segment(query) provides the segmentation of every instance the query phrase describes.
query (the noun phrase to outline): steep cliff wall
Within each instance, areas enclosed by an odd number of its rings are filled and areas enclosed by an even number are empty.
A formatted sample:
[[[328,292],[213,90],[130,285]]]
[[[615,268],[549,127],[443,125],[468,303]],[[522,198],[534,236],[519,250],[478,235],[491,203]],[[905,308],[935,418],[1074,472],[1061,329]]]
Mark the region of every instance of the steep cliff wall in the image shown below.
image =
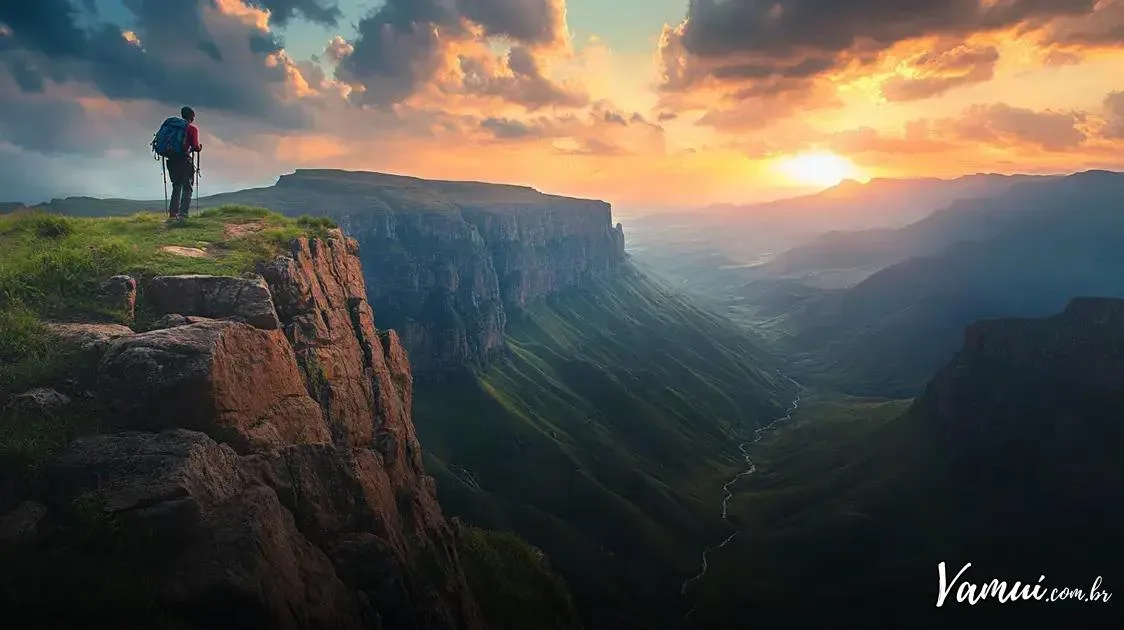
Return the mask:
[[[966,330],[964,346],[951,363],[938,372],[912,410],[936,427],[949,455],[955,459],[952,477],[963,477],[964,487],[1004,489],[988,499],[997,504],[1021,500],[1027,505],[1086,510],[1102,503],[1101,497],[1118,495],[1124,487],[1118,471],[1118,453],[1124,438],[1124,340],[1124,299],[1081,298],[1071,301],[1063,313],[1040,319],[995,319],[976,322]]]
[[[382,324],[399,332],[417,373],[428,373],[485,361],[503,348],[508,312],[544,295],[613,272],[624,259],[623,227],[612,223],[609,203],[547,195],[526,187],[464,182],[444,182],[372,173],[325,170],[302,170],[281,177],[275,186],[212,197],[201,202],[205,207],[237,202],[258,205],[289,214],[327,214],[360,243],[362,263],[368,274],[368,297]]]
[[[261,265],[255,278],[188,276],[156,278],[141,285],[140,308],[160,318],[143,333],[119,326],[59,326],[59,334],[81,342],[96,363],[97,398],[86,402],[114,432],[79,438],[43,468],[42,481],[19,506],[0,506],[0,536],[18,584],[6,584],[5,604],[26,618],[58,623],[75,615],[97,614],[124,623],[175,621],[190,627],[353,628],[483,628],[483,622],[460,567],[453,533],[437,504],[433,480],[425,474],[411,416],[413,378],[406,352],[395,332],[376,329],[354,240],[337,236],[323,240],[297,239],[290,254]],[[16,422],[44,422],[43,409],[34,409]],[[122,593],[104,593],[105,585],[116,585]]]

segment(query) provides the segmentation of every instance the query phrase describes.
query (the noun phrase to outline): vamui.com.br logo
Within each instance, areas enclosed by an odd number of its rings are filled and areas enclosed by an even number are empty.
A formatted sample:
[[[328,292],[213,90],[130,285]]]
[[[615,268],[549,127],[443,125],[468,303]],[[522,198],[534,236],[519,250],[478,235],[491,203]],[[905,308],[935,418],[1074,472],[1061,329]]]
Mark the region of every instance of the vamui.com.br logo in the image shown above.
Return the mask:
[[[987,601],[1006,603],[1025,601],[1103,603],[1108,603],[1113,594],[1103,588],[1103,578],[1099,575],[1092,580],[1092,585],[1088,587],[1055,586],[1047,583],[1045,575],[1041,575],[1036,582],[1007,581],[994,578],[981,582],[973,582],[969,570],[973,564],[967,563],[952,576],[944,561],[938,564],[938,592],[935,606],[939,608],[951,603],[974,605]]]

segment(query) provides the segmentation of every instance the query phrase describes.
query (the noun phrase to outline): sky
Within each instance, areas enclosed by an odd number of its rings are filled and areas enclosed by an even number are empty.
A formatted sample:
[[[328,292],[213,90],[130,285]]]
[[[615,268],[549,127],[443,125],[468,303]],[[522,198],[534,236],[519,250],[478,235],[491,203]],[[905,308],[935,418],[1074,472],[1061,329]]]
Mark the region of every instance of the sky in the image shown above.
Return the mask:
[[[531,185],[545,192],[604,199],[625,210],[654,210],[767,200],[823,188],[846,178],[954,176],[982,172],[1056,173],[1124,167],[1124,0],[70,0],[0,2],[0,200],[31,202],[72,195],[160,198],[163,178],[147,146],[160,122],[187,103],[197,110],[203,145],[201,193],[271,185],[279,175],[301,168],[336,168]]]

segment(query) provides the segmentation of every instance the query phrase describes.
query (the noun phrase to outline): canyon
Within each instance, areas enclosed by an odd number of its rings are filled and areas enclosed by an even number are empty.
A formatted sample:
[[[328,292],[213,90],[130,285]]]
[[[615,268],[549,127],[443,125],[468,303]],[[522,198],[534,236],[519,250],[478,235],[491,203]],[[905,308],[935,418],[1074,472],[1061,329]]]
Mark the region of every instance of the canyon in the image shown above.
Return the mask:
[[[240,203],[265,207],[284,213],[331,217],[360,244],[360,258],[368,273],[368,297],[383,326],[397,330],[419,376],[438,375],[447,370],[482,364],[504,350],[504,337],[510,310],[522,308],[535,299],[613,272],[625,261],[622,224],[613,225],[609,203],[547,195],[527,187],[467,182],[443,182],[374,173],[327,170],[301,170],[280,177],[274,186],[209,197],[201,201],[201,208]]]

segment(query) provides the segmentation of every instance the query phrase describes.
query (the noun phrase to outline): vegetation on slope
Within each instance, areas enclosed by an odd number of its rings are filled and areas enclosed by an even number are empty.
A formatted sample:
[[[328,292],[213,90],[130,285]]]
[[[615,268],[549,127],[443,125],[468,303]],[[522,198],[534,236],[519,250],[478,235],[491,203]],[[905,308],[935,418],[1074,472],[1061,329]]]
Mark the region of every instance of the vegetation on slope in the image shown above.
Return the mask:
[[[547,552],[572,589],[591,625],[612,624],[620,628],[668,620],[668,610],[678,610],[678,584],[697,569],[699,550],[726,532],[717,518],[721,482],[741,465],[735,446],[740,431],[774,419],[790,401],[792,384],[777,374],[773,360],[730,323],[694,307],[676,293],[629,268],[616,277],[550,296],[511,318],[508,329],[510,354],[480,373],[455,376],[440,384],[419,383],[415,415],[421,440],[432,457],[428,467],[439,478],[441,502],[447,511],[481,527],[514,531]]]
[[[490,531],[474,527],[464,527],[458,538],[458,551],[467,580],[491,630],[573,630],[581,626],[566,583],[553,572],[545,555],[514,534]]]
[[[0,392],[11,392],[41,379],[65,358],[38,323],[39,319],[122,322],[123,313],[108,311],[98,298],[99,283],[116,274],[129,274],[139,279],[157,275],[184,274],[235,275],[253,270],[255,264],[285,250],[294,237],[316,234],[332,226],[326,219],[290,219],[260,208],[229,206],[204,212],[181,224],[167,224],[161,214],[140,213],[127,217],[81,219],[40,212],[21,212],[0,216],[0,332]],[[206,255],[194,257],[168,251],[166,247],[190,248]],[[228,228],[242,224],[254,224],[255,231],[237,234]]]
[[[24,471],[76,435],[99,430],[92,422],[102,414],[88,405],[69,405],[67,413],[38,422],[13,422],[6,404],[8,397],[35,387],[53,387],[65,392],[83,392],[92,368],[78,350],[59,343],[43,321],[69,321],[126,323],[125,313],[108,309],[98,296],[101,282],[116,274],[129,274],[140,280],[157,275],[178,274],[235,275],[253,270],[256,263],[283,252],[294,237],[322,235],[332,225],[324,219],[292,219],[258,208],[229,206],[203,212],[183,223],[167,224],[161,214],[141,213],[126,217],[86,219],[34,211],[0,215],[0,440],[0,476],[10,483],[18,483]],[[199,249],[202,257],[185,256],[162,249],[169,246]]]
[[[1032,627],[1117,627],[1119,618],[1118,602],[1038,602],[998,604],[995,594],[976,606],[956,602],[957,582],[943,607],[937,610],[938,564],[945,561],[950,580],[969,562],[964,580],[981,586],[993,580],[1036,584],[1044,574],[1043,587],[1090,588],[1100,574],[1104,591],[1117,592],[1124,570],[1117,540],[1123,517],[1111,491],[1094,498],[1092,487],[1119,488],[1120,466],[1107,463],[1120,446],[1119,394],[1083,400],[1056,394],[1048,387],[1037,388],[1021,374],[1009,373],[973,386],[995,403],[985,414],[974,401],[959,401],[962,423],[978,428],[982,423],[1003,427],[1004,438],[982,445],[978,429],[956,438],[957,429],[933,422],[931,400],[881,402],[857,399],[805,405],[790,424],[751,450],[759,473],[740,484],[730,512],[743,531],[721,554],[714,554],[707,577],[698,584],[692,628],[735,628],[748,624],[810,628],[943,628],[967,621],[988,625],[1033,622]],[[1062,469],[1081,471],[1085,483],[1076,483]],[[1100,455],[1095,464],[1083,464],[1081,452]],[[1016,381],[1023,400],[1011,395],[1007,384]],[[1096,624],[1108,616],[1116,625]],[[1064,439],[1062,425],[1075,431]]]

